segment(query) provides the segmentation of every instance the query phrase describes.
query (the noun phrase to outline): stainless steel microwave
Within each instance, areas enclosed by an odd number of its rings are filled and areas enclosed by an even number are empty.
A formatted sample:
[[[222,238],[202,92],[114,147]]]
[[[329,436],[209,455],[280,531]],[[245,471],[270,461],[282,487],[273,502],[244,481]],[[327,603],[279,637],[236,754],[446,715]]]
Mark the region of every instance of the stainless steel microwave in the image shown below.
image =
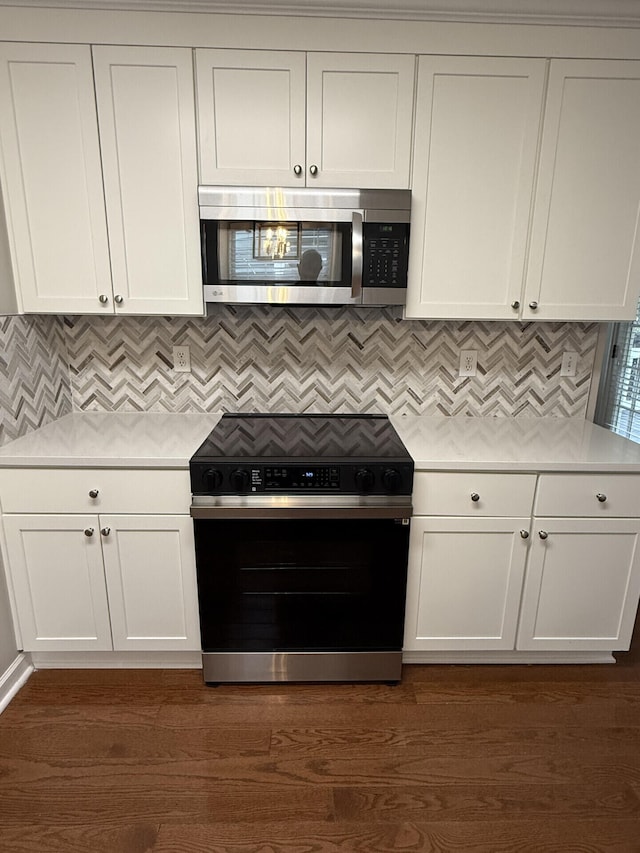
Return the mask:
[[[255,188],[200,186],[199,191],[202,260],[205,303],[257,303],[299,305],[404,305],[406,300],[411,194],[409,190],[369,190],[259,187]]]

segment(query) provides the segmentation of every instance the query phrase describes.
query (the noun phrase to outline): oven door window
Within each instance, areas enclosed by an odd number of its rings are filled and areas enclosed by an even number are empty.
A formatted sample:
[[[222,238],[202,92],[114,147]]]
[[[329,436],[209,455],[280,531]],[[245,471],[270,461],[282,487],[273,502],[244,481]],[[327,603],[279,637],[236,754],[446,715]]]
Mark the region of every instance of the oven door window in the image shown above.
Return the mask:
[[[351,287],[351,223],[308,222],[290,223],[242,221],[225,221],[203,220],[201,224],[202,229],[204,282],[209,285],[255,286],[261,284],[290,285],[318,285],[328,287]]]
[[[283,520],[197,520],[195,524],[201,628],[204,651],[281,651],[396,650],[402,647],[409,526],[396,519]]]

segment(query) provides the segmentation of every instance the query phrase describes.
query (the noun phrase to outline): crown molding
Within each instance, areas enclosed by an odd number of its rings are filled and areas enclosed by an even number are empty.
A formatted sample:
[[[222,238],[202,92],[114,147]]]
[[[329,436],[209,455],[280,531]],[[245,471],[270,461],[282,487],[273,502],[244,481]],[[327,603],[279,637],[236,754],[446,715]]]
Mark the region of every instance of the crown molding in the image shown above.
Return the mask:
[[[640,27],[640,0],[428,0],[279,0],[167,0],[0,0],[0,6],[116,11],[201,13],[205,14],[266,15],[407,20],[512,23],[518,24]]]

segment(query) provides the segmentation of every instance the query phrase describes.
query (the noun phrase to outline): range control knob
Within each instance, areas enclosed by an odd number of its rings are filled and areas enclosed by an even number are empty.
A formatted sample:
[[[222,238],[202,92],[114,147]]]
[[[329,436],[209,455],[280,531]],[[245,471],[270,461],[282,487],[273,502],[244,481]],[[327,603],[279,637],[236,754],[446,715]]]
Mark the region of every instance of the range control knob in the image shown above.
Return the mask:
[[[223,479],[222,474],[219,470],[211,468],[203,472],[202,479],[204,487],[209,491],[217,491],[220,487]]]
[[[365,468],[360,468],[355,475],[355,482],[359,491],[364,492],[368,492],[373,488],[375,480],[373,472],[369,469]]]
[[[397,492],[402,487],[402,477],[399,471],[394,468],[387,468],[384,472],[382,478],[383,485],[386,490],[391,493]]]
[[[248,490],[250,480],[248,471],[241,469],[237,469],[230,474],[230,481],[232,489],[237,492],[243,492]]]

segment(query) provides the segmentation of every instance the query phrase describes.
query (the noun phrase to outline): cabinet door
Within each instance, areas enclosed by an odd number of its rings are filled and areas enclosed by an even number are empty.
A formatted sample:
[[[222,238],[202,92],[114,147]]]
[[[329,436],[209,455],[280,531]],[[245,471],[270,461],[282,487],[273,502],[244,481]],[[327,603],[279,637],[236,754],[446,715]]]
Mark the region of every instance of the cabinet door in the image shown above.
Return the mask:
[[[413,177],[412,227],[406,315],[410,317],[451,318],[517,319],[523,284],[525,259],[537,145],[544,89],[545,61],[501,58],[419,57]]]
[[[200,640],[196,586],[195,555],[192,519],[188,516],[101,516],[100,523],[110,609],[114,649],[174,650],[201,649]]]
[[[531,551],[524,588],[517,647],[521,649],[572,650],[627,650],[630,644],[640,591],[640,522],[636,519],[574,519],[538,518],[534,520]]]
[[[27,312],[100,313],[113,311],[110,305],[101,303],[98,296],[111,294],[111,278],[90,49],[83,45],[0,44],[0,173],[14,266],[23,310]]]
[[[103,564],[97,516],[7,515],[3,518],[6,543],[20,626],[25,650],[71,651],[76,650],[110,650],[112,646]]]
[[[203,314],[197,191],[197,160],[192,55],[189,49],[122,47],[95,47],[93,51],[97,100],[113,275],[113,288],[116,311],[129,314]]]
[[[640,61],[605,61],[553,60],[551,65],[534,210],[524,315],[531,318],[604,321],[634,319],[640,290],[640,261],[638,223],[640,204],[640,169],[637,150],[640,137]],[[532,311],[529,303],[538,303]]]
[[[409,560],[404,649],[409,650],[439,650],[514,649],[519,605],[528,541],[521,537],[520,530],[529,530],[530,518],[515,519],[473,518],[433,518],[413,517]]]
[[[305,173],[305,54],[301,52],[287,52],[250,50],[196,49],[196,68],[200,166],[200,183],[213,184],[283,186],[304,185]]]
[[[415,61],[413,56],[399,55],[309,53],[307,59],[307,186],[371,188],[409,188]]]

